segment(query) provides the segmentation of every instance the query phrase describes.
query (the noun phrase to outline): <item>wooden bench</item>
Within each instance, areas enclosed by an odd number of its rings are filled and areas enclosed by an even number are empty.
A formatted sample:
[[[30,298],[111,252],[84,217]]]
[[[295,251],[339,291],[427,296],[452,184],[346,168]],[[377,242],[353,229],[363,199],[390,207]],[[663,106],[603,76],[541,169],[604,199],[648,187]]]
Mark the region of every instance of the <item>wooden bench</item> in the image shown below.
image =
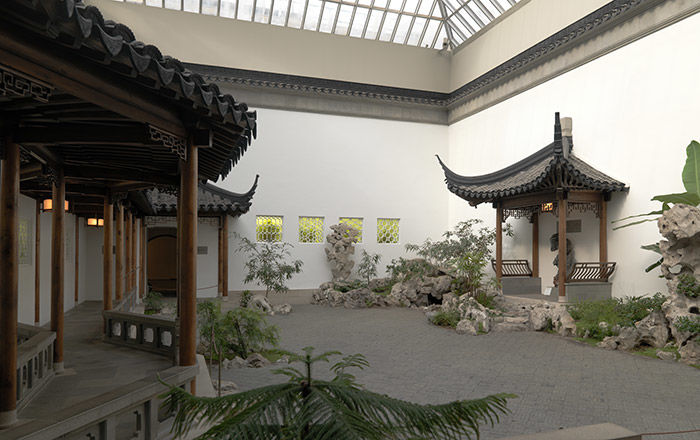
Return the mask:
[[[575,263],[570,273],[568,274],[566,282],[569,283],[592,282],[607,282],[614,272],[616,266],[616,262],[583,262],[581,263]]]
[[[502,277],[532,277],[532,272],[528,260],[519,260],[502,260]],[[496,260],[492,259],[491,261],[494,272],[496,272]]]

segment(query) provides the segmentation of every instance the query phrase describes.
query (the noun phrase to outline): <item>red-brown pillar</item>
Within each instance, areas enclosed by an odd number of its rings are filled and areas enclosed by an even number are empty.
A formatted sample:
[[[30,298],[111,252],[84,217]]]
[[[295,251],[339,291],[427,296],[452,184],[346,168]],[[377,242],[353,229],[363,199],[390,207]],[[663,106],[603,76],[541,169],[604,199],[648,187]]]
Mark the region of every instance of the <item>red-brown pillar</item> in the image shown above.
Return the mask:
[[[222,263],[222,276],[223,296],[227,297],[228,295],[229,267],[228,262],[228,253],[229,255],[228,246],[228,216],[224,215],[222,219],[222,254],[223,258]]]
[[[567,202],[562,192],[557,195],[559,221],[558,228],[558,289],[559,301],[565,301],[566,293],[567,261],[566,229],[567,217]]]
[[[51,263],[51,329],[56,335],[56,340],[54,346],[54,367],[57,372],[62,372],[64,364],[63,354],[64,332],[64,288],[65,266],[65,247],[64,236],[65,212],[64,208],[65,200],[65,181],[62,168],[56,171],[56,178],[53,187],[52,214],[52,240]]]
[[[502,234],[503,212],[502,208],[499,203],[496,210],[496,271],[496,278],[500,283],[502,276]]]
[[[223,296],[223,222],[223,217],[219,217],[218,240],[218,253],[217,257],[218,267],[218,282],[217,286],[219,295]]]
[[[80,225],[79,217],[75,216],[75,258],[74,267],[75,265],[74,300],[77,305],[79,299],[79,223]]]
[[[8,137],[3,141],[4,156],[0,162],[0,345],[2,352],[0,359],[0,427],[6,427],[16,422],[17,369],[17,342],[19,258],[19,242],[18,238],[19,220],[18,216],[19,204],[19,187],[20,162],[19,146]]]
[[[181,217],[180,221],[181,231],[181,253],[179,261],[180,268],[179,272],[181,292],[181,298],[179,347],[180,365],[189,366],[196,364],[196,299],[197,277],[197,204],[198,148],[189,140],[187,153],[187,159],[181,168],[181,181],[180,185],[181,203],[178,207],[178,212]],[[194,388],[194,381],[191,386]]]
[[[137,276],[136,276],[138,268],[137,257],[136,248],[137,250],[137,223],[138,219],[133,215],[131,215],[131,232],[130,236],[131,242],[130,256],[131,262],[131,273],[130,277],[131,283],[131,290],[135,290],[137,287]]]
[[[532,227],[532,277],[535,278],[539,277],[539,213],[536,212],[533,216]]]
[[[103,211],[103,299],[103,310],[112,310],[113,286],[113,260],[112,256],[113,240],[113,206],[110,200],[110,195],[105,195]]]
[[[130,211],[125,211],[125,229],[124,233],[125,239],[124,251],[125,257],[125,294],[128,295],[131,291],[131,278],[133,266],[133,262],[131,253],[132,247],[132,215]]]
[[[600,205],[599,232],[599,262],[608,262],[607,239],[607,201],[603,198],[601,198]]]
[[[40,278],[41,270],[40,272],[41,262],[40,242],[41,232],[41,200],[36,200],[35,223],[35,274],[34,316],[35,325],[39,326],[40,320]]]
[[[118,302],[122,300],[124,292],[125,280],[124,255],[124,205],[118,204],[116,212],[116,225],[115,248],[115,300]]]
[[[139,297],[142,299],[145,293],[146,283],[145,269],[146,271],[146,232],[145,219],[140,219],[140,235],[139,246],[140,250],[139,254],[140,258],[139,271]]]

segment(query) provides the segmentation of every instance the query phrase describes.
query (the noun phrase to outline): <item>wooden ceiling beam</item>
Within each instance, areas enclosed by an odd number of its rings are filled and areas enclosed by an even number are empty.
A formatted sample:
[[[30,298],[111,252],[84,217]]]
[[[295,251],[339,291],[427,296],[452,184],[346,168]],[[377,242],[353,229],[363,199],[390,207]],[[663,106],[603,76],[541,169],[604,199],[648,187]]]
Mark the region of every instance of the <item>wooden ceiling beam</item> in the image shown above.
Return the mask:
[[[46,40],[40,40],[34,36],[12,26],[3,26],[0,30],[0,61],[4,64],[54,86],[62,91],[120,114],[133,120],[148,123],[181,137],[186,137],[186,130],[179,114],[173,110],[172,105],[158,104],[159,98],[156,93],[146,93],[144,89],[106,68],[54,45],[51,50],[47,50]]]
[[[30,145],[34,144],[43,145],[71,144],[80,145],[159,145],[150,139],[147,126],[143,125],[77,124],[60,124],[55,126],[33,127],[29,126],[16,128],[13,133],[13,141],[23,145]]]
[[[136,170],[131,170],[121,169],[71,165],[64,167],[64,175],[73,179],[95,179],[105,181],[124,182],[127,181],[154,184],[179,185],[179,177],[157,173],[147,173]],[[108,182],[104,182],[105,186],[110,184]]]

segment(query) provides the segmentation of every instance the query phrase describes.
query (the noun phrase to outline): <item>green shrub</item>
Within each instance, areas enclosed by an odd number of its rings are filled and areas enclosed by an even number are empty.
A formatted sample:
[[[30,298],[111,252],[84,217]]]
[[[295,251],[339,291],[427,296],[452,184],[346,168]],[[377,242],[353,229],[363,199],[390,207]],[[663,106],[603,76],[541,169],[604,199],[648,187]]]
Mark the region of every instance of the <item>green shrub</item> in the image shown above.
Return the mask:
[[[160,292],[149,290],[149,292],[145,294],[143,298],[144,308],[144,313],[149,315],[161,312],[163,305],[163,296]]]
[[[677,293],[682,294],[688,297],[693,298],[697,298],[700,294],[700,285],[694,275],[687,273],[682,273],[678,278],[678,284],[676,289]]]
[[[235,235],[241,241],[238,250],[247,254],[249,260],[245,263],[246,275],[243,282],[255,282],[266,290],[265,297],[271,292],[282,293],[289,291],[286,282],[302,271],[303,262],[301,260],[287,261],[291,256],[292,245],[288,243],[278,243],[266,242],[256,243],[245,237]]]
[[[392,259],[390,263],[387,266],[386,270],[394,282],[405,280],[409,280],[413,278],[421,278],[428,275],[435,270],[433,266],[423,259],[408,259],[401,257],[397,259]]]
[[[342,293],[345,293],[349,291],[361,288],[364,286],[361,280],[353,280],[351,281],[339,282],[335,282],[333,286],[335,291],[336,290]]]
[[[377,266],[382,257],[378,254],[371,254],[363,250],[362,255],[360,262],[358,266],[358,272],[360,276],[366,280],[368,286],[372,277],[376,277],[378,273]]]
[[[244,290],[241,295],[239,303],[240,307],[248,307],[249,303],[253,296],[250,290]]]
[[[460,316],[458,311],[447,311],[449,312],[442,311],[438,311],[436,315],[431,318],[431,322],[435,325],[446,327],[456,328],[457,325],[460,320]]]
[[[474,297],[477,302],[483,306],[489,309],[496,309],[495,295],[489,295],[483,291],[478,291]]]
[[[623,327],[629,327],[648,316],[654,310],[658,310],[667,298],[658,292],[652,297],[635,297],[617,298],[595,301],[588,301],[568,306],[568,311],[576,322],[577,332],[581,337],[587,333],[590,338],[600,340],[607,336],[613,336],[612,328],[616,325]],[[599,326],[599,322],[606,322],[609,326],[603,327]]]
[[[676,319],[674,323],[677,329],[682,332],[689,332],[693,334],[700,334],[700,317],[696,316],[692,317],[687,316],[683,316]]]

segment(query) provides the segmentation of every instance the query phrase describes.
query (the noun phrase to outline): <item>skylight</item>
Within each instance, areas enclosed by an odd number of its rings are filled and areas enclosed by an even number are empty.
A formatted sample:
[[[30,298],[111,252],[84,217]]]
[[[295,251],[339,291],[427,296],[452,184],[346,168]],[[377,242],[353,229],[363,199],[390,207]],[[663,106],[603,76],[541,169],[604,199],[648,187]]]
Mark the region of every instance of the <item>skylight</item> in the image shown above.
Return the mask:
[[[408,45],[441,49],[445,44],[454,49],[518,2],[520,0],[115,0],[144,4],[151,6],[287,27]]]

